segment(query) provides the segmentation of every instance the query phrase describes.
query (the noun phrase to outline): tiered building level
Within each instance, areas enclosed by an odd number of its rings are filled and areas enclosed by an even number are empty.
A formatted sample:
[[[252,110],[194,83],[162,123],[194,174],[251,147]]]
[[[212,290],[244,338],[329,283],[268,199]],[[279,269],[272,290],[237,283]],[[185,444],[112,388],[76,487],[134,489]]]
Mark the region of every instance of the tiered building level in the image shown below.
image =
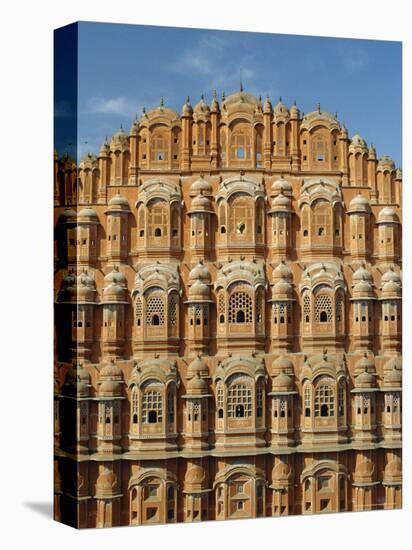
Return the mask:
[[[188,99],[179,114],[162,104],[134,121],[128,133],[121,128],[98,152],[76,163],[68,157],[55,157],[56,270],[55,465],[55,517],[78,528],[396,508],[401,507],[401,172],[388,157],[379,158],[358,134],[351,138],[335,116],[318,109],[303,116],[295,104],[289,109],[280,101],[275,105],[242,91],[207,104],[203,98],[193,109]]]

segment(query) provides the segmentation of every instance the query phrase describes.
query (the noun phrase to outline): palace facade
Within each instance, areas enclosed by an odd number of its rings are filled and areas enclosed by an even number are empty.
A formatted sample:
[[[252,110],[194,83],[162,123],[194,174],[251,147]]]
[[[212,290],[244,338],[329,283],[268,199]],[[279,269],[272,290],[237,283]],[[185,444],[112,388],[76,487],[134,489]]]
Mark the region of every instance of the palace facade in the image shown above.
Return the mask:
[[[263,101],[242,90],[208,105],[203,98],[193,108],[187,99],[180,114],[161,104],[134,121],[128,133],[122,128],[103,144],[97,156],[90,154],[79,162],[55,154],[55,320],[56,324],[55,403],[55,519],[79,528],[399,508],[401,504],[401,226],[402,174],[387,155],[380,158],[358,133],[349,139],[347,129],[331,114],[318,109],[303,116],[297,107]]]

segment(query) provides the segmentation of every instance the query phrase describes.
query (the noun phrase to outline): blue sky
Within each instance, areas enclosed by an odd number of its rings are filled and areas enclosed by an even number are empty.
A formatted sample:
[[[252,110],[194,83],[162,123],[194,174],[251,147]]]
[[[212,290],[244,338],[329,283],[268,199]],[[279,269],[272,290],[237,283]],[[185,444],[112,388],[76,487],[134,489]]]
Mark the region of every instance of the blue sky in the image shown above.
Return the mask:
[[[309,37],[275,34],[96,23],[79,23],[79,76],[78,101],[80,154],[90,151],[97,152],[106,135],[111,136],[122,124],[127,132],[136,113],[140,116],[143,106],[150,108],[158,105],[162,95],[167,106],[180,110],[188,94],[193,105],[198,101],[202,92],[209,103],[214,88],[220,97],[223,91],[228,95],[239,89],[239,72],[241,68],[244,90],[265,97],[267,93],[275,104],[280,96],[289,107],[296,98],[299,108],[305,112],[314,111],[319,100],[322,110],[338,113],[339,120],[345,123],[351,137],[356,131],[376,147],[378,155],[388,154],[401,166],[401,42]]]

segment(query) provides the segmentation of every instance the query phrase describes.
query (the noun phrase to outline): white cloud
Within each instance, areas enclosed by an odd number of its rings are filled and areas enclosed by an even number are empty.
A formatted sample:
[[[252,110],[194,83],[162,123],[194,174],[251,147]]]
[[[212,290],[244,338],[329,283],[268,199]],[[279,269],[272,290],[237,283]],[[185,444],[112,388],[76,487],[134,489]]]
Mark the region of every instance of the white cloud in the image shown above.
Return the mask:
[[[110,98],[106,98],[102,96],[95,96],[86,101],[85,111],[91,113],[104,114],[131,115],[138,110],[142,109],[140,103],[124,96],[119,96]]]

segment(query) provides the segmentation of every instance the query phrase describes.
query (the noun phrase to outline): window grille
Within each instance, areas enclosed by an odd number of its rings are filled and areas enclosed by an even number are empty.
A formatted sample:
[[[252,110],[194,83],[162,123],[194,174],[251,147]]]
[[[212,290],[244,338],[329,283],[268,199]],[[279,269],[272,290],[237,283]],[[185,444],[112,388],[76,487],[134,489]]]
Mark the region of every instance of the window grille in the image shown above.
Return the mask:
[[[169,326],[173,327],[177,325],[177,316],[178,300],[178,296],[176,292],[173,292],[169,297],[169,309],[168,314]]]
[[[164,301],[162,297],[158,296],[151,296],[147,299],[146,306],[146,325],[151,326],[164,325],[165,311]]]
[[[138,388],[134,385],[132,389],[131,402],[131,415],[132,421],[135,425],[138,421],[138,413],[139,415],[138,406]]]
[[[304,297],[303,302],[303,310],[305,322],[310,322],[311,308],[310,296],[307,293]]]
[[[143,396],[142,409],[142,419],[143,423],[158,423],[162,422],[163,413],[162,396],[160,392],[155,390],[146,390]]]
[[[245,383],[241,382],[237,382],[232,384],[229,388],[228,393],[228,417],[248,417],[252,415],[252,392],[250,386]]]
[[[229,323],[252,323],[253,316],[253,312],[252,299],[250,295],[245,292],[238,291],[233,293],[230,297],[229,302]]]
[[[334,416],[335,403],[334,394],[332,387],[328,384],[321,384],[316,388],[315,399],[315,417],[330,417]]]
[[[317,296],[315,302],[315,321],[319,323],[320,322],[325,322],[330,323],[332,320],[332,301],[329,295],[322,294]]]

